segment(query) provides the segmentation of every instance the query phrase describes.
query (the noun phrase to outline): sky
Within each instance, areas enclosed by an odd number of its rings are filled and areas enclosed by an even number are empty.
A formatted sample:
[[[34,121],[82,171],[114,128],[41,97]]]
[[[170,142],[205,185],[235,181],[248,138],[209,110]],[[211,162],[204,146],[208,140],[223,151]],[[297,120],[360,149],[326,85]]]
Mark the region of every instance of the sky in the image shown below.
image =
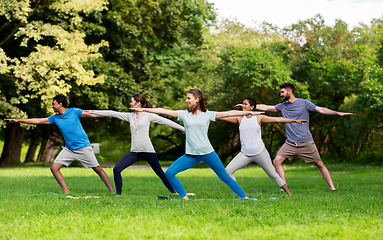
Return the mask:
[[[206,0],[215,4],[215,8],[218,15],[218,19],[227,18],[232,20],[235,18],[240,22],[249,27],[253,27],[264,21],[271,23],[281,28],[288,26],[299,21],[314,17],[315,15],[320,14],[324,17],[325,24],[331,26],[335,24],[336,19],[340,19],[345,22],[351,27],[359,26],[359,23],[369,24],[373,18],[382,18],[383,14],[383,0]]]

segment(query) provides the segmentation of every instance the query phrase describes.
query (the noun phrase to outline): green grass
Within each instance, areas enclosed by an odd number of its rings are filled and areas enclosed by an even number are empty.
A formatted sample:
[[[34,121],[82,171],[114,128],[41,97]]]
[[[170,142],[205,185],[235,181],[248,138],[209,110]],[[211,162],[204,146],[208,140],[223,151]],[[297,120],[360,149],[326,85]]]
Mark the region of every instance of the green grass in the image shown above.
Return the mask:
[[[158,195],[169,195],[167,190],[151,170],[126,169],[123,173],[123,195],[119,197],[110,194],[95,173],[91,169],[73,168],[63,168],[62,172],[66,180],[72,196],[101,196],[97,198],[67,199],[47,167],[0,168],[0,239],[381,239],[383,232],[383,206],[382,201],[383,167],[376,167],[339,164],[327,166],[331,172],[337,191],[326,191],[328,187],[317,169],[308,164],[286,167],[288,185],[292,192],[292,196],[285,196],[259,167],[244,168],[236,173],[237,179],[249,197],[257,198],[259,201],[231,200],[238,198],[210,169],[202,168],[182,172],[178,176],[188,192],[194,192],[197,196],[190,199],[214,199],[214,201],[181,201],[178,196],[174,196],[175,201],[157,200]],[[112,168],[105,168],[108,175],[112,178]],[[59,193],[58,197],[47,192]],[[268,200],[272,197],[280,197],[276,200]]]

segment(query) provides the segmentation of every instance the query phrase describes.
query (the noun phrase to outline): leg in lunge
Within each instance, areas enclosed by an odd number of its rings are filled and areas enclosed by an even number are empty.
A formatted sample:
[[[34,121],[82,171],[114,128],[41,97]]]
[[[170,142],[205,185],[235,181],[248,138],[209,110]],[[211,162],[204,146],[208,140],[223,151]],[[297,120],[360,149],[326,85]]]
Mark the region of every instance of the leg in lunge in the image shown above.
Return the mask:
[[[112,186],[109,178],[105,172],[100,165],[96,167],[91,168],[99,175],[99,176],[104,183],[106,185],[110,192],[114,193],[114,190]]]
[[[272,164],[270,156],[267,150],[265,148],[262,152],[252,157],[252,160],[260,166],[265,172],[269,177],[271,179],[282,189],[286,192],[286,193],[291,194],[290,190],[288,189],[286,184],[284,180],[278,175]]]
[[[315,163],[316,166],[320,171],[323,177],[329,186],[331,190],[335,190],[335,187],[332,180],[330,173],[326,167],[323,163],[322,161],[319,161]]]
[[[245,193],[235,180],[233,180],[225,170],[225,169],[221,161],[218,156],[215,152],[210,153],[204,156],[202,161],[206,163],[217,175],[221,180],[229,186],[232,190],[234,192],[240,197],[242,198],[246,198],[246,194]]]
[[[241,152],[235,156],[231,162],[227,165],[225,169],[226,171],[232,179],[236,180],[234,173],[240,169],[241,169],[251,163],[251,162],[250,158],[246,156]]]
[[[62,174],[60,171],[63,165],[62,164],[53,162],[50,168],[52,173],[56,180],[59,184],[63,190],[65,194],[69,193],[69,190],[66,184]]]
[[[141,155],[149,164],[158,177],[162,180],[163,183],[168,189],[171,193],[176,193],[176,192],[169,182],[166,176],[159,163],[159,161],[156,153],[142,153]]]
[[[139,158],[137,154],[138,153],[129,152],[119,161],[113,169],[114,179],[115,184],[116,188],[117,195],[121,195],[122,191],[122,179],[121,172],[128,167],[137,161]]]
[[[285,172],[283,168],[282,163],[284,162],[285,158],[280,156],[276,156],[274,160],[273,161],[274,166],[276,170],[276,171],[280,177],[281,177],[284,182],[286,182]]]
[[[188,200],[188,197],[184,188],[182,184],[176,176],[178,173],[186,170],[198,163],[201,161],[195,156],[187,155],[185,154],[179,158],[169,167],[165,173],[166,176],[172,186],[175,190],[183,199]]]

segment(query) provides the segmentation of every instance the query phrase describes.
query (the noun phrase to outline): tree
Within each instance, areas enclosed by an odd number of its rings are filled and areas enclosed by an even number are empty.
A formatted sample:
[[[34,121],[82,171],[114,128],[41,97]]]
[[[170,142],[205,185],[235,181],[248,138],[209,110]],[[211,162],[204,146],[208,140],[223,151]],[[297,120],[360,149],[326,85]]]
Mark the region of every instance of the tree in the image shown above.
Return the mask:
[[[6,0],[0,2],[0,74],[0,112],[4,118],[25,118],[30,116],[25,109],[27,104],[34,99],[38,99],[41,110],[47,113],[51,111],[49,106],[52,98],[58,93],[65,94],[70,91],[71,83],[78,85],[90,85],[103,82],[104,76],[95,76],[93,71],[85,69],[82,63],[100,57],[99,48],[108,44],[104,41],[89,45],[84,42],[85,34],[77,30],[81,25],[83,16],[96,11],[101,11],[106,8],[106,0],[85,0],[80,3],[74,0],[62,1],[58,0],[44,1],[20,1]],[[0,119],[0,126],[6,127],[5,142],[0,162],[1,166],[17,164],[20,160],[19,155],[26,125],[14,123],[7,124]]]
[[[168,71],[168,64],[173,64],[176,57],[181,62],[193,53],[192,51],[203,43],[202,33],[216,17],[212,5],[203,0],[170,1],[166,0],[156,1],[147,0],[131,1],[110,0],[107,11],[93,14],[85,19],[82,30],[87,34],[86,40],[89,44],[98,42],[106,39],[110,44],[100,50],[104,57],[87,63],[87,67],[96,73],[108,76],[104,83],[91,86],[73,86],[70,97],[72,103],[79,107],[92,107],[98,109],[111,109],[121,111],[128,111],[130,99],[134,93],[143,93],[156,107],[174,106],[174,98],[177,98],[178,92],[170,90],[174,87],[181,86],[183,81],[182,76],[173,74],[172,70]],[[160,153],[180,144],[175,139],[180,134],[173,130],[169,132],[160,126],[156,126],[156,131],[151,131],[153,143]],[[129,143],[130,137],[128,128],[123,128],[124,124],[117,123],[110,119],[105,119],[98,121],[97,132],[102,128],[108,129],[105,138],[110,132],[120,140]],[[96,137],[92,130],[89,133],[90,138]],[[168,76],[176,82],[166,81]],[[186,68],[179,71],[186,71]]]

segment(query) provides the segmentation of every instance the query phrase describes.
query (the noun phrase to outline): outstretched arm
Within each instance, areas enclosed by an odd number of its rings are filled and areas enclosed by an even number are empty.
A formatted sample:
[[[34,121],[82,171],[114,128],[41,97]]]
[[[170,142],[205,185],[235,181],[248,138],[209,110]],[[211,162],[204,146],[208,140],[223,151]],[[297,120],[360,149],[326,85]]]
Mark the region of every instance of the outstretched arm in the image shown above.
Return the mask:
[[[227,121],[228,122],[235,123],[239,124],[240,122],[240,118],[242,117],[237,116],[235,117],[228,117],[220,119],[221,120]]]
[[[85,110],[84,112],[89,114],[91,118],[92,117],[112,117],[116,118],[129,122],[129,115],[133,114],[134,113],[123,112],[119,112],[111,110]]]
[[[173,110],[166,109],[162,108],[129,108],[130,110],[137,111],[143,111],[151,113],[162,114],[167,115],[173,117],[178,117],[178,115],[177,111]]]
[[[263,115],[261,116],[260,117],[260,122],[263,123],[294,123],[299,123],[304,124],[304,123],[309,121],[301,119],[299,120],[292,119],[281,117],[271,117]]]
[[[105,117],[105,116],[94,114],[88,112],[91,110],[84,110],[81,116],[82,117],[89,117],[96,118]]]
[[[266,111],[277,112],[277,108],[276,110],[275,106],[273,106],[262,104],[257,104],[256,106],[256,110],[262,111]]]
[[[47,119],[49,118],[32,118],[28,119],[3,119],[7,121],[8,121],[24,123],[29,124],[50,124],[49,120]]]
[[[232,110],[229,111],[217,112],[216,117],[216,119],[220,119],[228,117],[242,116],[247,115],[259,115],[265,112],[246,111]]]
[[[167,125],[167,126],[171,127],[180,131],[185,131],[185,128],[179,124],[172,121],[168,119],[155,114],[151,114],[151,121],[156,123],[159,124]]]
[[[328,115],[336,115],[340,116],[353,115],[353,113],[348,113],[335,111],[324,107],[316,107],[315,110],[315,112],[317,112],[321,114]]]

